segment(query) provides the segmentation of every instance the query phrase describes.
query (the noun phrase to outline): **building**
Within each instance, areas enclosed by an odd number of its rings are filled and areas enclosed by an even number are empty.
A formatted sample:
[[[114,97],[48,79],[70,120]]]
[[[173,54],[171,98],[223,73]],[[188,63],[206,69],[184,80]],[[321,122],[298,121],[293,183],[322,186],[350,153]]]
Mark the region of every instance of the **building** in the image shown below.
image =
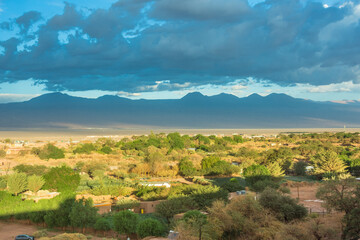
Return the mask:
[[[141,183],[139,184],[143,186],[154,187],[163,187],[170,188],[171,186],[171,184],[167,182],[147,182],[143,183]]]
[[[139,206],[134,208],[133,211],[136,213],[145,214],[150,213],[154,213],[157,205],[164,201],[165,200],[158,200],[154,201],[142,201]]]

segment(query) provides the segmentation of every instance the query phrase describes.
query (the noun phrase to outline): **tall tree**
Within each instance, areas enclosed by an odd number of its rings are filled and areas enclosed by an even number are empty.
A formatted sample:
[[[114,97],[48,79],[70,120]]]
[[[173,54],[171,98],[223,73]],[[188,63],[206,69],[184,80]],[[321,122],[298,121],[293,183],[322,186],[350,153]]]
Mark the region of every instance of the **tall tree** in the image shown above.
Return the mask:
[[[33,192],[36,193],[41,189],[45,182],[45,181],[42,176],[32,175],[33,176],[29,176],[27,179],[28,184],[27,185],[28,189]]]
[[[83,234],[84,232],[85,227],[90,227],[94,225],[96,221],[97,215],[97,209],[93,207],[93,204],[91,199],[89,199],[85,200],[84,198],[76,201],[74,203],[72,207],[71,211],[69,215],[70,221],[71,226],[75,227],[79,227],[83,229]]]
[[[26,174],[22,173],[15,172],[7,178],[7,187],[9,191],[17,196],[17,195],[25,190],[27,186],[27,183]]]
[[[327,173],[337,174],[346,172],[346,167],[342,160],[341,160],[336,152],[332,151],[323,151],[314,156],[313,160],[314,166],[314,172],[318,174],[322,174]]]

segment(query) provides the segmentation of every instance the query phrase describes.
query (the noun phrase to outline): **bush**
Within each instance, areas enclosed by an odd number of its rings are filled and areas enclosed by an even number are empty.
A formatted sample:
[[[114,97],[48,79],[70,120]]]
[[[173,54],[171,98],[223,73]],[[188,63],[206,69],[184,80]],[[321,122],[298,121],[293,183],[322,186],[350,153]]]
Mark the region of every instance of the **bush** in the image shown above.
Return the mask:
[[[46,166],[42,165],[31,165],[21,164],[16,166],[12,169],[15,171],[24,173],[28,175],[36,175],[40,176],[44,174],[48,171],[48,168]]]
[[[275,190],[270,188],[266,188],[261,194],[259,199],[259,203],[264,207],[270,210],[275,214],[278,219],[282,221],[287,222],[291,221],[295,219],[300,219],[304,218],[307,214],[307,209],[302,205],[298,205],[295,199],[281,194]]]
[[[73,152],[73,153],[77,154],[75,153],[82,154],[89,154],[93,151],[95,151],[95,148],[93,144],[91,143],[86,143],[82,145],[77,147]]]
[[[250,186],[251,190],[255,191],[256,192],[261,192],[265,190],[267,188],[278,189],[280,186],[280,184],[269,179],[264,179],[266,180],[261,180],[254,183]]]
[[[246,189],[242,186],[238,180],[239,179],[233,178],[231,179],[227,182],[221,185],[221,188],[226,190],[230,192],[234,192]]]
[[[114,230],[118,232],[119,233],[129,235],[135,233],[136,233],[137,226],[139,218],[140,217],[136,214],[128,210],[127,210],[116,213],[113,218],[113,220]]]
[[[100,219],[99,217],[94,225],[94,229],[96,230],[107,231],[111,229],[110,221],[105,218],[101,217]]]
[[[64,152],[63,150],[49,143],[42,148],[43,149],[33,148],[32,153],[36,155],[41,159],[60,159],[65,157]]]
[[[137,234],[142,238],[144,238],[148,236],[163,236],[165,232],[166,229],[164,225],[159,221],[155,219],[151,218],[144,219],[146,220],[141,221],[137,227]]]
[[[195,201],[189,197],[183,197],[185,196],[182,197],[172,198],[162,202],[156,206],[156,214],[167,219],[169,221],[176,214],[185,212],[189,210],[196,209],[197,205]]]

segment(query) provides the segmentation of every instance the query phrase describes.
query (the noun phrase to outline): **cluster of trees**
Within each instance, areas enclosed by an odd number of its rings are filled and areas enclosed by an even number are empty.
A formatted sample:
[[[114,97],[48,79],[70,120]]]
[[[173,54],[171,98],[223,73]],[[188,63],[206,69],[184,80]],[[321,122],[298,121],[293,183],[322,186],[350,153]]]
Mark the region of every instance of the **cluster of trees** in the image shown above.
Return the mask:
[[[176,222],[176,228],[180,235],[180,239],[284,239],[279,233],[284,225],[291,221],[304,219],[307,215],[307,211],[302,205],[298,205],[295,200],[273,189],[266,189],[260,196],[260,200],[256,201],[253,197],[240,197],[232,199],[230,202],[216,201],[204,212],[193,210],[186,212],[181,220]],[[297,239],[295,238],[287,238],[290,239]]]

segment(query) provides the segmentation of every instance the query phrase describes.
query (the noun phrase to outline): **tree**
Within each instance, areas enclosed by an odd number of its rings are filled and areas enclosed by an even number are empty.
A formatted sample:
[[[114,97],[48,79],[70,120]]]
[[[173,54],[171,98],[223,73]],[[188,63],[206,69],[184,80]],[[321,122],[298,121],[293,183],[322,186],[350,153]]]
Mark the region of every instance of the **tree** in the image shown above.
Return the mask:
[[[139,220],[139,216],[136,214],[128,210],[127,210],[116,213],[113,218],[113,220],[114,230],[120,233],[128,235],[136,233],[137,225]]]
[[[325,181],[319,188],[316,195],[318,199],[324,200],[325,206],[328,210],[332,210],[332,209],[345,212],[343,223],[346,226],[343,226],[342,239],[350,240],[357,239],[360,235],[360,224],[359,220],[360,208],[360,183],[352,178],[341,180],[333,180]]]
[[[169,140],[171,150],[172,149],[183,149],[185,147],[184,142],[180,134],[176,132],[175,133],[171,133],[167,135],[168,140]]]
[[[254,164],[245,169],[243,174],[245,178],[248,183],[252,184],[260,180],[262,180],[269,179],[270,175],[271,175],[269,171],[265,166],[259,165]]]
[[[339,157],[336,152],[332,151],[323,151],[314,156],[313,160],[314,166],[314,172],[318,174],[323,174],[328,173],[337,174],[346,172],[346,167],[342,160]]]
[[[52,228],[53,227],[65,227],[69,225],[70,225],[70,218],[69,216],[72,210],[72,207],[75,201],[74,197],[69,197],[71,198],[68,198],[60,204],[58,210],[48,211],[44,217],[45,223],[46,223],[48,227]]]
[[[46,166],[42,165],[33,165],[19,164],[13,168],[13,170],[18,172],[22,172],[28,175],[36,175],[40,176],[44,174],[48,171],[48,168]]]
[[[264,207],[272,211],[280,221],[289,222],[295,219],[300,219],[304,218],[307,214],[307,209],[302,205],[298,205],[295,199],[294,199],[289,196],[283,195],[275,190],[270,188],[266,188],[261,194],[259,199],[259,203]]]
[[[60,159],[65,157],[64,152],[63,150],[57,147],[50,143],[49,143],[46,145],[41,149],[33,148],[32,153],[39,156],[40,159]]]
[[[204,171],[205,170],[212,168],[216,163],[220,161],[220,158],[216,156],[208,156],[210,157],[205,157],[207,158],[202,159],[201,163],[201,167]]]
[[[144,238],[148,236],[160,236],[164,235],[165,231],[165,227],[164,226],[160,221],[153,218],[147,218],[139,223],[137,227],[137,233],[140,238]]]
[[[305,176],[306,174],[306,167],[309,165],[305,162],[303,161],[300,161],[296,162],[293,166],[293,170],[294,168],[295,175],[301,176]]]
[[[179,197],[177,198],[172,198],[165,201],[162,201],[160,204],[156,205],[156,214],[167,219],[169,221],[175,215],[179,213],[182,213],[189,210],[197,208],[197,204],[194,200],[189,197]]]
[[[199,240],[203,239],[202,238],[202,230],[203,226],[207,224],[207,216],[199,211],[197,210],[190,210],[184,214],[183,219],[187,224],[191,225],[198,230],[199,234]]]
[[[275,162],[273,163],[269,163],[267,167],[271,175],[271,176],[276,177],[280,177],[284,176],[284,171],[280,165],[278,164],[280,163]]]
[[[75,191],[77,188],[80,182],[80,175],[71,168],[64,165],[62,165],[64,166],[51,168],[49,172],[48,173],[44,175],[45,183],[44,188],[47,189],[56,189],[56,190],[61,192],[66,191]]]
[[[7,177],[7,187],[9,191],[17,196],[19,192],[20,193],[22,192],[26,189],[27,183],[26,178],[26,174],[22,173],[18,173],[16,172]]]
[[[84,200],[86,199],[83,198],[78,200],[73,203],[71,211],[69,215],[70,221],[71,226],[75,227],[79,227],[83,229],[83,234],[84,232],[85,227],[90,227],[94,225],[96,221],[97,215],[97,209],[93,207],[93,204],[91,199]]]
[[[33,192],[36,193],[42,188],[45,183],[45,179],[44,181],[43,177],[35,175],[31,175],[33,176],[29,176],[27,179],[28,184],[27,185],[28,189]]]
[[[179,163],[179,171],[180,175],[187,177],[189,176],[193,176],[195,175],[197,171],[193,164],[194,163],[187,158],[183,158]]]
[[[97,230],[104,231],[104,235],[105,235],[105,231],[109,231],[111,228],[109,220],[105,219],[107,218],[101,217],[97,219],[95,224],[94,225],[94,229]]]

